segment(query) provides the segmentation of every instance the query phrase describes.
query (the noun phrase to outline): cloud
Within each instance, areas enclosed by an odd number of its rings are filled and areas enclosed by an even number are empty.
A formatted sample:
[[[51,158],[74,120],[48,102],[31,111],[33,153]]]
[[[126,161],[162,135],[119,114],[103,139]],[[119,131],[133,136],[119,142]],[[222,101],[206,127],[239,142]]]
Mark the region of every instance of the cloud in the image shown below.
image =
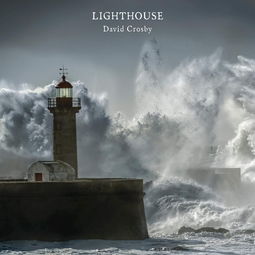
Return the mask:
[[[118,112],[114,117],[107,114],[108,99],[104,93],[96,95],[88,91],[85,85],[81,82],[72,82],[75,86],[75,95],[81,98],[82,108],[77,117],[78,151],[80,176],[86,177],[138,177],[149,179],[158,176],[172,176],[190,167],[204,166],[237,167],[242,166],[244,171],[249,166],[254,155],[253,145],[254,141],[252,120],[255,112],[254,101],[254,61],[243,57],[238,57],[236,64],[222,60],[221,49],[209,56],[183,61],[180,65],[166,74],[162,74],[161,67],[162,60],[156,40],[150,40],[142,49],[136,82],[137,109],[135,117],[131,120],[125,119],[124,115]],[[4,85],[2,80],[0,92],[0,122],[1,128],[0,137],[2,150],[25,159],[34,160],[40,158],[51,158],[52,142],[52,117],[47,108],[47,98],[53,94],[55,82],[40,88],[27,85],[18,90],[12,85]],[[6,158],[6,166],[10,159]],[[5,160],[1,159],[3,167]]]

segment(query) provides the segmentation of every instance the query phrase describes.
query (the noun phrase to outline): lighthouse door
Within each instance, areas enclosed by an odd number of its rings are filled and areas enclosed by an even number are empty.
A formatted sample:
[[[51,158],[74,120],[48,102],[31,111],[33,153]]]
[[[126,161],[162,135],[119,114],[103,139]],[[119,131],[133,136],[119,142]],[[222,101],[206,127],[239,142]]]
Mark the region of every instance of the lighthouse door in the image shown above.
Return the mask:
[[[35,173],[35,181],[42,181],[42,173]]]

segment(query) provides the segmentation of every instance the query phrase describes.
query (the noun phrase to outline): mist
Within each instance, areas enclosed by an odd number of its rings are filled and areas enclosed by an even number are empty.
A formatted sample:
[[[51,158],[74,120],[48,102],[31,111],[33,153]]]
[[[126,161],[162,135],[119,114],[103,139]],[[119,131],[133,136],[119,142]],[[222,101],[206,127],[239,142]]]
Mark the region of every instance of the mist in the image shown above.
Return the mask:
[[[143,178],[145,182],[154,180],[146,191],[145,203],[147,216],[151,233],[159,235],[176,231],[183,225],[198,227],[207,226],[233,228],[253,228],[255,223],[254,200],[251,195],[254,191],[253,185],[255,180],[255,123],[254,119],[255,107],[255,60],[241,56],[237,56],[236,62],[232,63],[221,58],[223,49],[217,49],[211,55],[198,58],[186,59],[173,69],[168,70],[164,63],[157,40],[153,39],[145,42],[140,54],[140,60],[137,64],[137,73],[135,81],[136,110],[133,118],[127,118],[122,112],[108,113],[109,102],[106,93],[96,94],[88,91],[86,84],[80,81],[73,81],[75,96],[81,97],[82,109],[77,115],[77,125],[79,177],[104,177]],[[34,89],[34,85],[24,84],[19,87],[2,80],[0,84],[0,130],[1,150],[0,167],[2,177],[25,178],[28,165],[37,160],[52,160],[52,117],[47,108],[47,98],[53,96],[57,81]],[[225,198],[210,188],[197,183],[184,176],[189,168],[231,167],[241,168],[242,186],[238,196],[230,190]]]

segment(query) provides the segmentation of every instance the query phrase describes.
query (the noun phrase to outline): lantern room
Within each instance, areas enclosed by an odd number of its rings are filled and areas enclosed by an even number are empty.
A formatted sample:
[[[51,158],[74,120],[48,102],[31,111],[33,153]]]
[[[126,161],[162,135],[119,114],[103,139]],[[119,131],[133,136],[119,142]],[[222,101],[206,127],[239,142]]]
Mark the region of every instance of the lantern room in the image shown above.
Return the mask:
[[[73,86],[67,81],[66,80],[65,75],[62,75],[62,80],[56,87],[56,98],[72,98],[73,95],[72,90]]]
[[[56,85],[55,90],[54,97],[50,98],[48,98],[48,108],[53,114],[54,109],[57,108],[63,108],[61,109],[68,108],[74,108],[72,109],[78,112],[79,111],[81,107],[80,102],[80,98],[73,98],[73,87],[71,83],[66,80],[66,78],[64,70],[67,70],[64,67],[59,70],[63,71],[62,76],[61,75],[62,80]]]

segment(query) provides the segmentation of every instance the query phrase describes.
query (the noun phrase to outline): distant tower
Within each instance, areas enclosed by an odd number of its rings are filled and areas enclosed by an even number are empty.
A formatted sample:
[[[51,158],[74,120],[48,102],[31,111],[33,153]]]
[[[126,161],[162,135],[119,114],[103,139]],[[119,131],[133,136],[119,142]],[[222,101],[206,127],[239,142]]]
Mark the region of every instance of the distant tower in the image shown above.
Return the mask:
[[[76,114],[81,109],[80,98],[73,98],[73,94],[72,90],[73,86],[66,79],[66,68],[62,67],[64,68],[60,68],[62,76],[62,80],[56,87],[56,96],[53,98],[48,98],[48,108],[51,113],[53,113],[53,151],[54,161],[59,160],[63,161],[71,165],[75,169],[76,173],[76,178],[78,177],[78,173],[77,168],[78,168],[77,157],[77,152],[76,129]]]

